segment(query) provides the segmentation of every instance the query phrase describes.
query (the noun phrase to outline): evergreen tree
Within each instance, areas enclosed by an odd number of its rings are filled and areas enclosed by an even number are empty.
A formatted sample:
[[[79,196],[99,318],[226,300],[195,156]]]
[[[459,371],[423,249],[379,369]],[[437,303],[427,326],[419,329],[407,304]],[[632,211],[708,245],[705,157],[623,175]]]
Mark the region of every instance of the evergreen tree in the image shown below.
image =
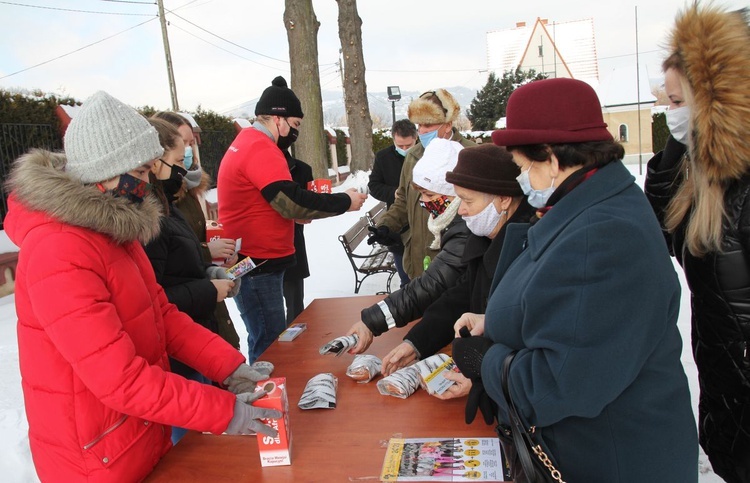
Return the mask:
[[[518,68],[514,71],[505,71],[499,80],[494,73],[490,73],[486,84],[477,94],[466,113],[468,118],[472,122],[473,130],[493,130],[497,121],[505,116],[508,99],[513,91],[520,86],[532,81],[546,79],[546,74],[538,73],[533,69],[525,72]]]

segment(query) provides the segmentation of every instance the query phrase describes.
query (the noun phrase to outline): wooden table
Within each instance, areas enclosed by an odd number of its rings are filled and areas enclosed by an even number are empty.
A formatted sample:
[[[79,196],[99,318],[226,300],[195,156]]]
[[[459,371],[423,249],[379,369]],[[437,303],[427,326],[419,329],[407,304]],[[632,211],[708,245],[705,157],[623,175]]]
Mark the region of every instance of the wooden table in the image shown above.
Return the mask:
[[[353,357],[348,354],[337,357],[319,354],[319,348],[331,339],[343,335],[358,318],[361,309],[380,300],[383,296],[360,296],[356,297],[316,299],[295,321],[307,323],[309,329],[292,342],[275,342],[260,358],[276,364],[274,376],[287,378],[292,438],[292,466],[261,467],[255,436],[218,436],[190,432],[164,457],[147,481],[152,482],[319,482],[378,481],[387,443],[390,438],[495,436],[493,428],[484,424],[480,414],[471,426],[464,423],[464,399],[443,401],[429,395],[421,389],[405,400],[379,394],[374,381],[360,385],[344,374]],[[305,385],[310,378],[322,372],[330,372],[338,377],[337,409],[300,410],[297,406]],[[375,338],[368,352],[382,358],[401,341],[406,329],[395,329]]]

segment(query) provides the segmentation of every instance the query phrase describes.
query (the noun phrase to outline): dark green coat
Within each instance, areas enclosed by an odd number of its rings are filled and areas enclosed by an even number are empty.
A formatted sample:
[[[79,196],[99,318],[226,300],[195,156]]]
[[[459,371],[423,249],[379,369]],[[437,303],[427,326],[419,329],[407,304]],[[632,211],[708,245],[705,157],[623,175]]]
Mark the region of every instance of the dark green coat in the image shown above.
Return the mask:
[[[492,287],[485,320],[485,335],[494,343],[482,361],[482,379],[487,392],[499,405],[499,421],[509,424],[501,388],[502,362],[511,351],[519,351],[510,369],[510,390],[522,418],[542,436],[566,482],[630,483],[635,482],[688,483],[698,481],[698,447],[696,427],[687,380],[681,363],[682,341],[676,324],[680,305],[680,286],[658,223],[644,195],[620,161],[606,165],[559,200],[536,224],[509,224]]]

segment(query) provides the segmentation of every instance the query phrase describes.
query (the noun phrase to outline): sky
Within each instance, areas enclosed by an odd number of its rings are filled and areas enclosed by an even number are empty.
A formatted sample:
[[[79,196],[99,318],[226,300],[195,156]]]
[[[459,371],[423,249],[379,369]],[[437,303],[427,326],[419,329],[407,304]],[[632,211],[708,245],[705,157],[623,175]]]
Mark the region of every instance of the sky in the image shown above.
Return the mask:
[[[424,91],[440,87],[463,86],[479,90],[487,80],[486,32],[511,28],[519,21],[533,23],[538,16],[558,23],[593,17],[601,78],[632,78],[626,91],[608,102],[636,102],[636,7],[637,13],[641,99],[649,98],[649,78],[659,78],[666,39],[677,12],[687,4],[684,0],[630,1],[541,0],[525,2],[489,0],[466,0],[460,3],[446,0],[359,0],[358,9],[361,20],[368,91],[385,91],[387,86],[396,85],[405,91]],[[163,110],[171,107],[164,49],[155,0],[0,0],[0,89],[38,89],[83,100],[98,90],[105,90],[132,106],[150,105]],[[289,78],[288,45],[283,21],[284,3],[280,0],[164,0],[179,108],[193,112],[198,105],[223,114],[250,100],[256,99],[278,74]],[[322,90],[341,90],[341,75],[337,66],[340,45],[337,26],[338,7],[336,0],[312,0],[319,24],[318,45]],[[718,0],[713,3],[733,9],[748,5],[745,1]]]
[[[4,361],[0,366],[0,435],[0,472],[4,483],[32,483],[37,482],[28,446],[28,425],[25,417],[18,364],[18,351],[15,324],[16,320],[13,295],[0,298],[0,360]],[[311,276],[306,281],[305,303],[309,304],[314,298],[353,296],[354,275],[337,237],[356,221],[364,211],[373,207],[377,202],[371,195],[359,212],[347,212],[340,216],[314,221],[305,227],[305,232]],[[681,268],[675,262],[675,267],[682,286],[681,308],[678,324],[683,340],[682,362],[689,381],[694,411],[697,411],[698,397],[697,370],[690,351],[690,311],[689,290]],[[700,472],[699,483],[722,483],[721,479],[712,471],[702,450],[699,457]],[[227,304],[239,335],[243,353],[247,352],[246,331],[233,301],[228,299]],[[376,275],[367,279],[363,284],[361,294],[370,295],[385,288],[385,275]],[[333,188],[336,193],[351,187],[367,186],[368,174],[360,171],[351,176],[340,186]],[[4,231],[0,231],[0,252],[14,250]],[[630,164],[630,169],[635,174],[637,183],[642,187],[644,178],[637,174],[637,165]],[[375,354],[381,357],[386,354]]]

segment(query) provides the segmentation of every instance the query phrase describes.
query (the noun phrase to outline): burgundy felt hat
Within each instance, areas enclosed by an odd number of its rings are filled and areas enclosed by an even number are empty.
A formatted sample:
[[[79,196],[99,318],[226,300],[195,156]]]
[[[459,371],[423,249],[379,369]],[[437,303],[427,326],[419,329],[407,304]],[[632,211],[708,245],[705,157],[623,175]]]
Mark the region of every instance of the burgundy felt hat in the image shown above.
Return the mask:
[[[515,146],[535,144],[560,144],[599,141],[609,141],[613,139],[603,119],[600,102],[593,88],[583,81],[565,78],[558,78],[532,82],[520,87],[513,92],[509,98],[506,111],[506,129],[493,131],[492,136],[493,143],[502,146]]]

